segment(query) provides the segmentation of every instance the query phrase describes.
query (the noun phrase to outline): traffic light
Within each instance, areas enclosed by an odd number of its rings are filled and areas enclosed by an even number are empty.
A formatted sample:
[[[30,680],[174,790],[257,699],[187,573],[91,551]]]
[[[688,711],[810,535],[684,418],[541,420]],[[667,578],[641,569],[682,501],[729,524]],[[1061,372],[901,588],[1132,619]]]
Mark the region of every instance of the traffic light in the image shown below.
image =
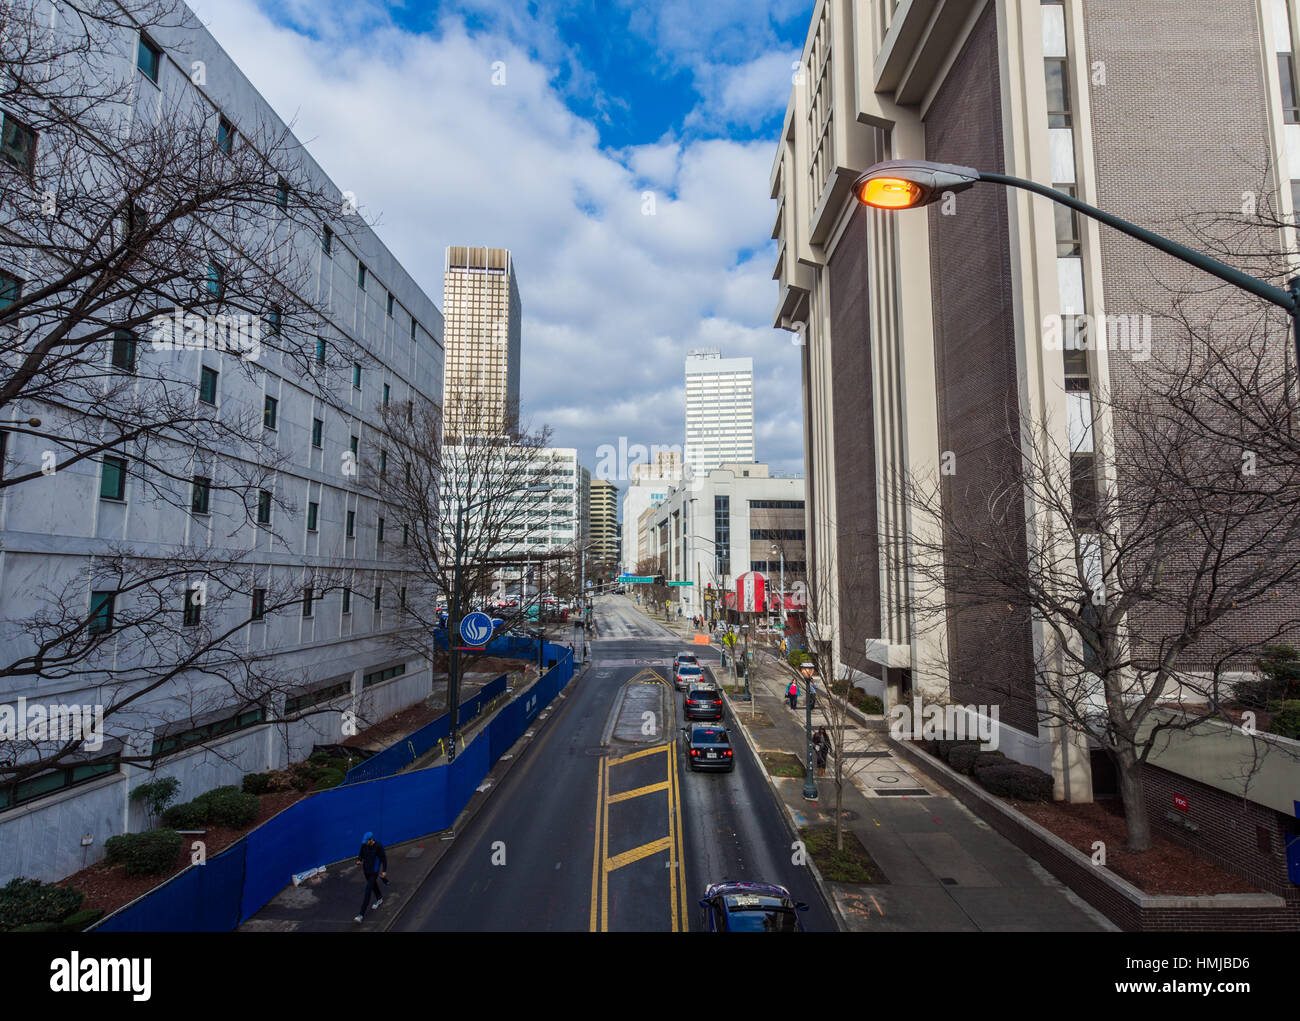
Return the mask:
[[[654,584],[661,586],[665,584],[665,579],[664,575],[660,574],[655,576]]]

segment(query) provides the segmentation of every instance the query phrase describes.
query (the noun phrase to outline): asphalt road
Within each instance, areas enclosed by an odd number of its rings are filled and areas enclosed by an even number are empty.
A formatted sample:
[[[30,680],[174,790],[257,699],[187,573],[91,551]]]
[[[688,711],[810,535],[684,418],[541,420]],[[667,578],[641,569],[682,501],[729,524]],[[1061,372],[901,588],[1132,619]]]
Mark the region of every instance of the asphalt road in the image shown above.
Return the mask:
[[[606,596],[595,601],[600,638],[592,643],[592,667],[552,707],[537,736],[409,904],[393,929],[399,931],[678,931],[701,928],[699,900],[706,885],[724,879],[776,882],[811,907],[801,916],[808,930],[831,931],[835,927],[807,867],[792,865],[791,838],[777,802],[749,751],[737,746],[737,768],[731,773],[692,773],[675,737],[684,696],[668,688],[672,656],[684,647],[680,639],[638,614],[626,597]],[[716,652],[707,649],[701,660],[716,659]]]

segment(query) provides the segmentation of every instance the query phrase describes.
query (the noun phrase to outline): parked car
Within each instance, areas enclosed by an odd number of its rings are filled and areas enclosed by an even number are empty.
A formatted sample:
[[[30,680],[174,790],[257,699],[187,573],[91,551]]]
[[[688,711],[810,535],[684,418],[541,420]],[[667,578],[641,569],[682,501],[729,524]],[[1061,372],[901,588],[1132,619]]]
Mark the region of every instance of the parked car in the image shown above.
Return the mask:
[[[794,901],[788,890],[780,885],[751,882],[724,882],[707,886],[699,903],[703,911],[703,929],[712,932],[804,932],[799,913],[809,909],[806,903]]]
[[[684,718],[688,720],[697,719],[722,720],[724,712],[721,692],[715,688],[707,687],[692,687],[687,692],[684,708]]]
[[[674,686],[676,690],[684,690],[693,685],[702,685],[705,681],[702,669],[699,665],[686,664],[677,667],[674,673]]]
[[[734,753],[726,728],[718,725],[695,725],[681,728],[691,770],[712,770],[733,771],[735,766]]]

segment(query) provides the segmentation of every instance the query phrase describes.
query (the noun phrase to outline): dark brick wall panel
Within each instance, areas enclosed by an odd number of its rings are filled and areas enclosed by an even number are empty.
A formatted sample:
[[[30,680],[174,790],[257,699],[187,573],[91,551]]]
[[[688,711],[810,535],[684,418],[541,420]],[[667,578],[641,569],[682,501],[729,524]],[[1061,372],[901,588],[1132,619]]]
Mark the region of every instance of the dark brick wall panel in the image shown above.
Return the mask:
[[[929,218],[940,449],[956,454],[956,474],[945,479],[945,512],[979,527],[978,515],[992,493],[1001,491],[1018,464],[1019,404],[1006,194],[999,188],[976,188],[957,196],[956,215],[944,215],[939,206],[931,206]],[[954,697],[968,703],[1000,705],[1001,722],[1033,734],[1038,732],[1030,626],[1024,617],[987,606],[971,605],[949,615],[950,684]],[[936,98],[925,123],[927,158],[999,171],[1004,167],[997,28],[993,4],[983,14]],[[1021,519],[1006,540],[1024,550],[1024,523]],[[960,565],[948,563],[948,572],[960,570]]]

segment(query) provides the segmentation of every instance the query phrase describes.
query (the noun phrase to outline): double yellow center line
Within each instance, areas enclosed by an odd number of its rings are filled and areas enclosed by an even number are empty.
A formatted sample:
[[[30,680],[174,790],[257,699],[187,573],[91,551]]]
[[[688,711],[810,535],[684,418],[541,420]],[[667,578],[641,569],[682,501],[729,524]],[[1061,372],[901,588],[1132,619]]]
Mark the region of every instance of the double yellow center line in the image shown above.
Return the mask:
[[[680,792],[674,741],[615,757],[603,756],[598,764],[589,928],[593,932],[609,932],[608,897],[608,873],[663,851],[669,852],[669,884],[671,931],[682,931],[689,928],[683,870],[683,845]],[[612,805],[634,800],[664,790],[668,797],[668,833],[664,836],[611,856],[609,850],[609,810]],[[662,754],[665,761],[665,779],[613,795],[609,794],[611,767]],[[650,673],[662,683],[667,683],[656,674]],[[675,729],[675,705],[673,715],[673,733]],[[669,705],[674,706],[670,693]]]

